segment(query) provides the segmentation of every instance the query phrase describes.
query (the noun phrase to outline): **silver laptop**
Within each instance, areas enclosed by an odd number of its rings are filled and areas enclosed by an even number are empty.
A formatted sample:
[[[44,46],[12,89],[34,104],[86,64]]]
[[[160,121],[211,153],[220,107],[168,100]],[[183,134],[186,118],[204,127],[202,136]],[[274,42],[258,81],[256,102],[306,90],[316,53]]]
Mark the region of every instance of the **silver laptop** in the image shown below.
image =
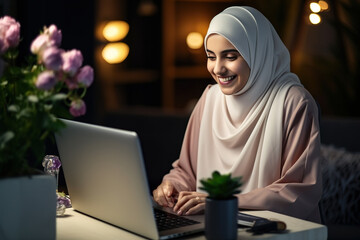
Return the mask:
[[[63,120],[68,126],[55,135],[59,153],[69,194],[74,208],[78,211],[142,236],[153,239],[167,239],[195,233],[203,231],[204,227],[203,218],[195,215],[196,224],[191,217],[185,217],[190,221],[189,225],[172,229],[168,229],[162,230],[158,230],[154,213],[158,207],[153,202],[148,185],[139,139],[135,132],[110,128],[67,120]]]

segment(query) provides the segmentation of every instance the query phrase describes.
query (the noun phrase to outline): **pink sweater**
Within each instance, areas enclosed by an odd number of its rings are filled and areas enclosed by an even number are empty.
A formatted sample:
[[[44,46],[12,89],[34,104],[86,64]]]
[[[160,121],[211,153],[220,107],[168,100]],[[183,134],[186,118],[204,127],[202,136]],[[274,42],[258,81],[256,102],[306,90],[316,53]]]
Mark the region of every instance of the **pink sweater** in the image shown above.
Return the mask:
[[[283,152],[281,162],[281,177],[276,181],[263,188],[256,188],[249,192],[237,195],[239,209],[268,210],[316,222],[320,222],[320,215],[318,205],[322,192],[322,185],[320,167],[321,156],[320,149],[320,139],[317,107],[311,96],[304,88],[298,87],[291,87],[285,100],[284,108],[283,131],[283,141],[282,146]],[[189,120],[182,147],[179,159],[173,163],[173,168],[170,173],[164,176],[164,180],[169,180],[182,191],[196,191],[197,164],[199,132],[203,111],[203,109],[209,86],[205,90],[194,110]]]

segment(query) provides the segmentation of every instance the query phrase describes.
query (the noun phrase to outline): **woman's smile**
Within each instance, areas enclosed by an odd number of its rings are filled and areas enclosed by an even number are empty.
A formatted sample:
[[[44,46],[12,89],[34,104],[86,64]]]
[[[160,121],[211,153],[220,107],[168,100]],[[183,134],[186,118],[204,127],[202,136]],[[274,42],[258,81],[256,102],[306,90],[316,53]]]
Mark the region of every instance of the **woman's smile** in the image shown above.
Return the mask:
[[[236,77],[236,75],[232,76],[226,77],[218,77],[219,83],[223,85],[227,85],[231,83]]]

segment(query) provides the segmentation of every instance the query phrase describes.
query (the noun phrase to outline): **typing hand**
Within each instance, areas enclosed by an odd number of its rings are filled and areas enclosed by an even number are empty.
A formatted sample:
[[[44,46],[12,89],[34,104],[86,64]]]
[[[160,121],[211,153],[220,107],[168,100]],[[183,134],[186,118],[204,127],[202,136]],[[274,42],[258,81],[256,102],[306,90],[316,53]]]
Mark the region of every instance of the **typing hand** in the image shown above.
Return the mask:
[[[185,191],[179,192],[179,196],[176,204],[173,209],[173,211],[179,215],[188,215],[200,213],[204,211],[205,207],[205,200],[207,196],[208,195],[204,193]]]
[[[167,181],[163,181],[153,192],[153,197],[156,202],[160,205],[164,207],[174,207],[175,203],[177,198],[178,192],[171,182]]]

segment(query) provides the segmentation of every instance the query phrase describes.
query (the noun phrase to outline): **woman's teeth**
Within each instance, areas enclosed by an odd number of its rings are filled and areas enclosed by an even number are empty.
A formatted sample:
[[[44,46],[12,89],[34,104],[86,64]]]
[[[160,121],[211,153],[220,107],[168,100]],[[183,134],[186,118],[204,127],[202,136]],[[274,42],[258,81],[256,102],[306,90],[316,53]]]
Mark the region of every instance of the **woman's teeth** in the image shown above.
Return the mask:
[[[235,76],[233,76],[224,78],[219,77],[219,80],[222,82],[228,82],[234,79]]]

